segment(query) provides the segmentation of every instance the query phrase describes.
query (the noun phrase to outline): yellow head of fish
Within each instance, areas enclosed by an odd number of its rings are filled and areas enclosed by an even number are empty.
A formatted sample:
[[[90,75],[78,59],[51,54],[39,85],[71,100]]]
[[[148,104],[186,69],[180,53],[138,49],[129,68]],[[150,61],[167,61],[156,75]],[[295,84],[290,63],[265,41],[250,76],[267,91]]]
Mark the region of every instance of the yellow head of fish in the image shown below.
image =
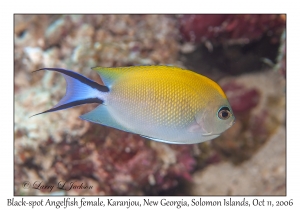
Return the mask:
[[[54,68],[45,68],[40,70],[50,70],[62,73],[68,84],[65,96],[55,107],[42,113],[56,111],[87,103],[100,103],[98,107],[90,112],[81,116],[82,119],[97,123],[129,132],[135,133],[150,139],[167,143],[182,144],[191,144],[201,142],[215,138],[223,132],[233,125],[235,118],[232,111],[225,94],[218,84],[208,78],[188,70],[184,70],[180,68],[168,66],[135,66],[133,67],[109,68],[98,67],[94,68],[101,76],[104,85],[99,84],[79,74],[69,70]]]

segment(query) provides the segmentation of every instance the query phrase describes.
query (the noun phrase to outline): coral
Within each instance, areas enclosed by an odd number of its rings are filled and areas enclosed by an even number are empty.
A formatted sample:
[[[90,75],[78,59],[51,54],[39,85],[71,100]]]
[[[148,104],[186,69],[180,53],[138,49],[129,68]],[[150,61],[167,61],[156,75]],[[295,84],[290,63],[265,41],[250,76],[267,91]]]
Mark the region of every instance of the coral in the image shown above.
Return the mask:
[[[285,74],[285,38],[285,30],[286,22],[285,15],[274,14],[266,15],[244,15],[183,15],[179,17],[181,35],[183,39],[184,43],[181,48],[184,64],[190,68],[195,69],[199,69],[204,73],[212,77],[216,77],[218,73],[222,75],[227,74],[236,75],[248,72],[258,71],[268,69],[276,64],[279,71]]]
[[[147,140],[143,139],[139,136],[112,129],[108,129],[102,126],[93,125],[88,132],[79,139],[68,141],[65,139],[57,144],[50,140],[41,144],[38,152],[22,150],[19,153],[21,157],[23,169],[33,171],[37,174],[35,179],[44,181],[46,185],[58,183],[62,180],[67,183],[76,182],[94,186],[92,191],[85,190],[85,191],[73,189],[65,193],[69,195],[86,194],[117,195],[130,195],[157,194],[161,192],[177,186],[180,180],[191,180],[191,173],[194,169],[195,165],[195,160],[189,146],[177,147],[179,146],[171,146],[154,142],[150,146]],[[49,164],[40,164],[34,156],[48,159]],[[42,190],[41,193],[47,193],[47,190]],[[172,157],[165,153],[166,151],[170,153]],[[55,158],[51,155],[55,152]],[[21,173],[15,173],[19,176]],[[52,192],[56,192],[57,188]],[[17,161],[18,165],[21,162]],[[35,192],[28,192],[30,194]]]
[[[255,89],[247,89],[243,86],[232,82],[233,83],[228,83],[222,86],[223,90],[225,91],[231,106],[235,114],[246,112],[250,110],[256,106],[259,102],[259,92]]]
[[[285,69],[285,32],[284,34],[285,20],[277,29],[266,31],[258,37],[254,39],[238,38],[229,38],[227,33],[221,33],[221,32],[210,38],[200,38],[204,41],[194,43],[192,42],[183,42],[181,49],[181,59],[187,67],[215,79],[229,75],[238,75],[251,72],[267,70],[274,67],[274,64],[277,64],[276,69],[284,75]],[[254,21],[258,20],[256,15],[254,15],[249,17],[249,21],[252,20]],[[230,16],[218,15],[208,16],[207,17],[228,17]],[[264,28],[267,29],[273,25],[270,24]],[[206,16],[200,16],[203,20]],[[204,27],[206,23],[200,27]],[[258,23],[256,27],[260,27]],[[241,30],[237,28],[233,30]],[[241,26],[243,29],[245,26]]]
[[[276,38],[275,34],[280,35],[283,30],[285,26],[285,16],[273,14],[274,15],[257,15],[251,14],[247,15],[243,14],[244,15],[183,15],[180,20],[181,26],[181,34],[184,40],[193,42],[200,43],[207,41],[214,43],[231,44],[246,44],[255,40],[259,39],[266,34],[274,36]]]

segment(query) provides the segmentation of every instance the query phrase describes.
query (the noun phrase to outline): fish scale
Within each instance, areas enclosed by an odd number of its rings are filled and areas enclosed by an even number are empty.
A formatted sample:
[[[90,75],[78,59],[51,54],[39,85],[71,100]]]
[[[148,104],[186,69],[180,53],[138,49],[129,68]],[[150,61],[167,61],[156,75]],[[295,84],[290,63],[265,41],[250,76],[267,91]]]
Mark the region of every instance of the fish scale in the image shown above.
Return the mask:
[[[175,127],[186,124],[187,120],[191,120],[195,114],[196,109],[193,110],[181,104],[184,100],[188,100],[187,87],[185,90],[183,87],[172,80],[168,83],[159,81],[160,74],[155,73],[146,78],[144,77],[133,77],[131,81],[125,78],[117,84],[114,87],[111,91],[111,95],[107,100],[107,104],[111,104],[113,108],[116,104],[121,105],[115,108],[117,110],[121,110],[129,115],[134,116],[138,122],[145,121],[160,125],[160,124],[164,124]],[[139,80],[138,82],[132,83],[132,80]],[[155,81],[151,88],[151,81]],[[147,115],[143,117],[143,115],[147,110]],[[124,109],[129,108],[128,112]],[[149,94],[149,88],[152,93]],[[195,107],[193,103],[190,106]],[[151,77],[152,80],[147,80]],[[111,96],[113,99],[109,100]],[[122,113],[118,114],[122,116]],[[138,119],[140,115],[142,117]]]

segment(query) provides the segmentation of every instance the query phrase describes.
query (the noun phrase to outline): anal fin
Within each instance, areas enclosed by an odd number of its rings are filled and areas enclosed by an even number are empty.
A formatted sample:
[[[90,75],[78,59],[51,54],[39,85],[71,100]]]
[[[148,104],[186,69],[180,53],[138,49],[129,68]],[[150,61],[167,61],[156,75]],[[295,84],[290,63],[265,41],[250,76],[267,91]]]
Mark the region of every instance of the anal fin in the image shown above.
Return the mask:
[[[121,125],[112,117],[107,109],[107,106],[103,105],[100,105],[90,112],[80,116],[81,119],[89,121],[95,123],[100,124],[111,127],[128,132],[132,132],[128,130],[128,129]]]

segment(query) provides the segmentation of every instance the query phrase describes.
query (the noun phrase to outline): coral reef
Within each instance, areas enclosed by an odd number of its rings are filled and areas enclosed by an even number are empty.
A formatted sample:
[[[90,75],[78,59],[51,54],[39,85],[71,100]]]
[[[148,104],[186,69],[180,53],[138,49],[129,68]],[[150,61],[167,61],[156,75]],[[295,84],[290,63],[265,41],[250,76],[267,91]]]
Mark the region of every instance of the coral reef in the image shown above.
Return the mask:
[[[237,75],[249,72],[259,71],[273,68],[276,63],[283,61],[276,68],[285,75],[285,62],[284,58],[285,54],[285,15],[274,14],[266,15],[248,15],[186,15],[180,16],[181,36],[184,43],[181,48],[182,58],[184,65],[192,69],[201,69],[201,73],[205,72],[208,76],[219,78],[225,75]]]
[[[20,159],[17,163],[22,165],[22,172],[27,175],[29,171],[36,171],[36,180],[44,180],[44,185],[54,185],[63,179],[66,184],[66,188],[71,182],[84,183],[84,186],[93,186],[92,190],[86,190],[84,191],[75,189],[65,190],[68,195],[86,194],[109,195],[142,195],[146,193],[153,194],[157,194],[161,191],[177,186],[178,180],[182,179],[191,180],[190,173],[194,170],[195,161],[193,155],[190,151],[191,146],[175,147],[171,147],[154,142],[151,146],[143,139],[137,135],[130,134],[113,129],[107,129],[97,125],[92,125],[90,129],[80,139],[76,139],[69,141],[65,139],[59,143],[55,144],[50,140],[39,145],[39,151],[35,152],[31,150],[24,150],[20,152]],[[47,193],[47,190],[41,190],[41,193]],[[35,191],[27,191],[28,195]],[[33,155],[40,157],[39,159],[33,157]],[[26,180],[34,178],[29,176]],[[41,160],[46,161],[42,165]],[[25,189],[18,189],[22,191]]]
[[[14,157],[14,182],[15,195],[145,195],[250,194],[283,194],[285,187],[283,170],[285,157],[284,151],[285,95],[285,64],[286,54],[284,26],[286,16],[278,15],[47,15],[15,15],[14,34],[15,47],[14,74],[15,108],[14,131],[15,144]],[[43,67],[57,67],[71,69],[101,83],[101,79],[90,68],[96,66],[105,66],[109,67],[153,64],[182,66],[212,78],[222,86],[231,104],[236,117],[235,125],[215,140],[195,145],[171,145],[147,140],[139,136],[81,120],[77,117],[93,109],[96,105],[85,105],[62,111],[29,118],[32,115],[48,109],[57,103],[65,92],[65,81],[61,76],[52,72],[40,72],[32,74],[31,72]],[[275,149],[274,141],[281,142],[281,150],[278,154],[268,153],[268,158],[278,158],[276,167],[280,173],[274,184],[279,190],[269,190],[268,185],[258,191],[247,188],[253,184],[253,176],[244,176],[242,172],[246,168],[257,164],[260,168],[255,175],[266,174],[266,178],[257,180],[255,184],[265,183],[274,168],[270,167],[263,168],[266,159],[260,159],[262,151]],[[223,174],[219,182],[231,175],[238,180],[237,176],[243,176],[242,182],[246,185],[236,185],[234,189],[228,185],[218,185],[219,192],[209,187],[215,182],[213,174]],[[72,182],[86,187],[82,189],[74,188],[68,189],[58,188],[64,184],[68,188]],[[24,181],[28,181],[31,187],[23,188]],[[261,58],[270,63],[262,66]],[[43,186],[55,186],[51,191]],[[180,37],[198,44],[183,41]],[[202,187],[203,181],[208,184]]]

